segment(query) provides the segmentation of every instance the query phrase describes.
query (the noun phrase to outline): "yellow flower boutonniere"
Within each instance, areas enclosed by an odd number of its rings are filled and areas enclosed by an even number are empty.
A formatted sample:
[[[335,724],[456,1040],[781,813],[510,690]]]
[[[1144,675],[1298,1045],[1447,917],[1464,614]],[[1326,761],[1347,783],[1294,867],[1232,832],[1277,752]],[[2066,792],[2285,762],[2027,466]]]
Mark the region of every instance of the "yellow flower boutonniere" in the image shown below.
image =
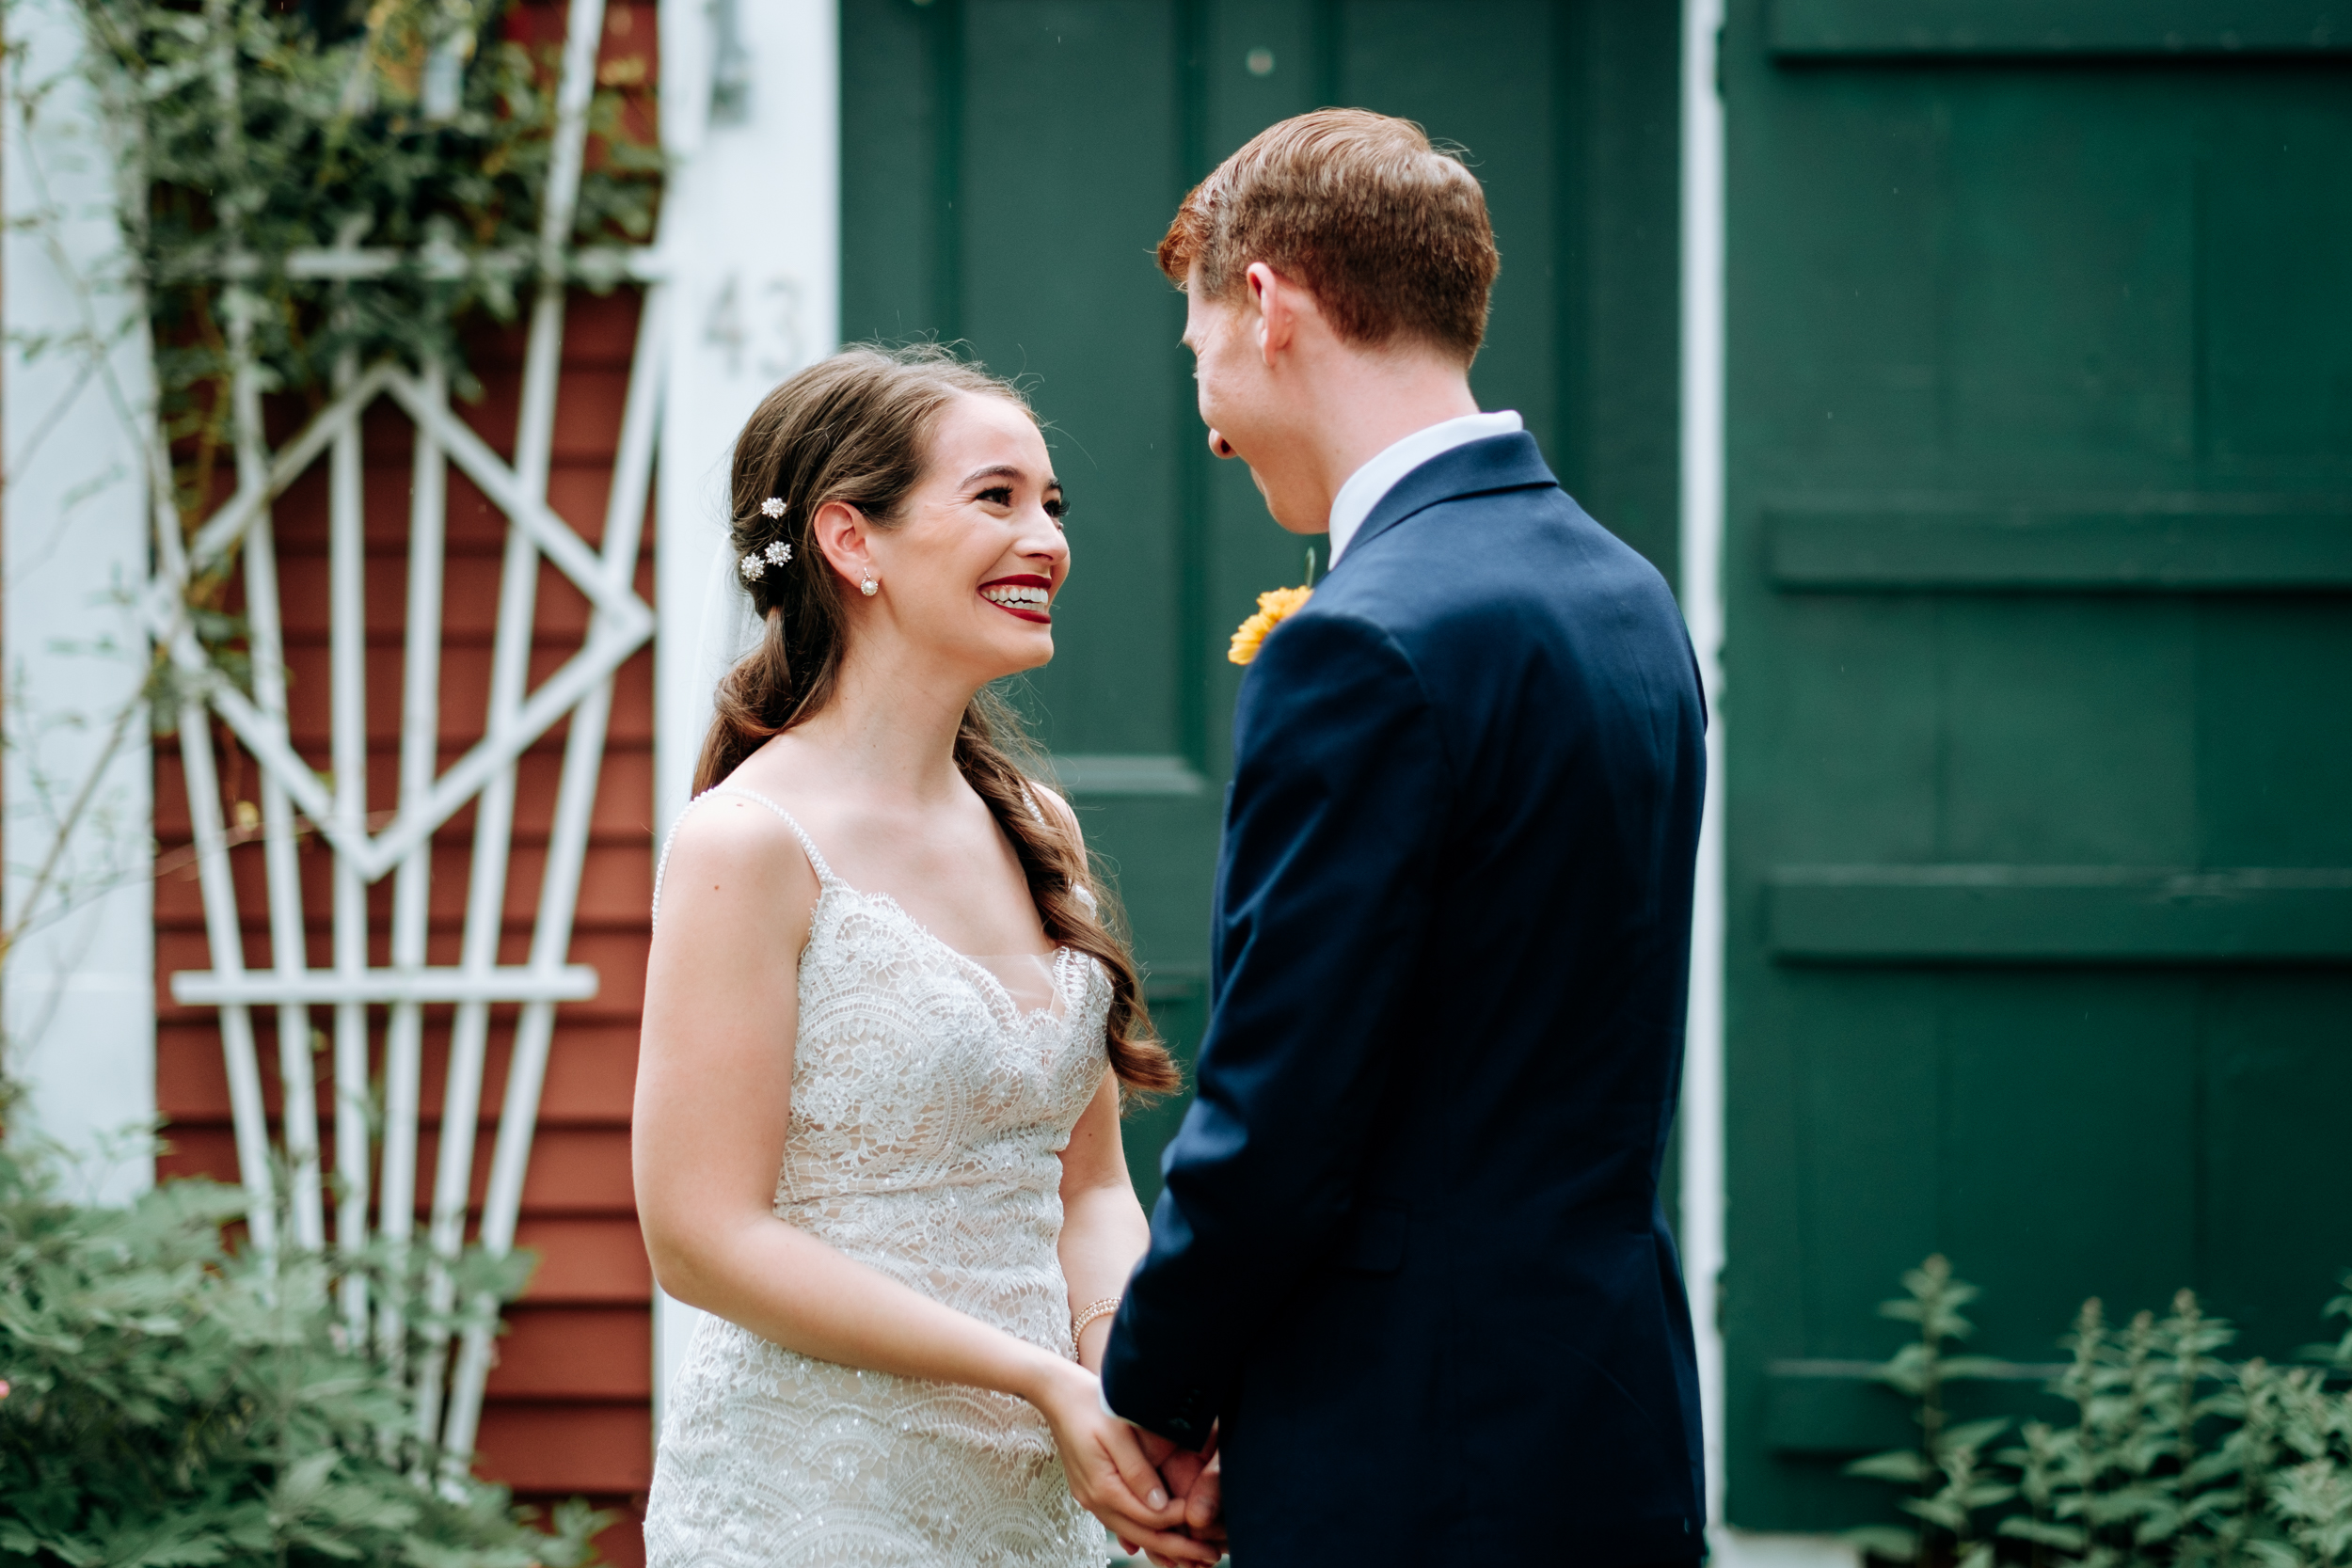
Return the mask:
[[[1230,661],[1237,665],[1248,665],[1253,660],[1265,638],[1275,626],[1303,607],[1312,595],[1311,587],[1279,588],[1258,595],[1258,610],[1244,621],[1232,635],[1228,657]]]

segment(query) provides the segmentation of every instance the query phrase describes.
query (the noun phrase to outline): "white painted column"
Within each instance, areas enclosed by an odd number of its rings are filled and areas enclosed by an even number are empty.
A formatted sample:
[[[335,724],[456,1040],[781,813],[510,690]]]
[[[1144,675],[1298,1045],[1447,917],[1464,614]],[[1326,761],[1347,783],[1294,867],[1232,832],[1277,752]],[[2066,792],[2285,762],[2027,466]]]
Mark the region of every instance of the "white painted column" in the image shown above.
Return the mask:
[[[142,700],[149,644],[130,601],[150,575],[144,432],[151,388],[148,334],[137,298],[105,285],[119,251],[113,161],[92,118],[92,95],[73,74],[83,40],[72,0],[23,0],[7,10],[9,41],[24,51],[7,83],[0,189],[8,227],[0,244],[0,310],[10,337],[0,372],[0,658],[6,673],[5,885],[0,903],[9,927],[31,913],[5,965],[6,1071],[28,1091],[9,1128],[56,1141],[83,1162],[72,1196],[120,1202],[151,1185],[154,1164],[142,1144],[126,1157],[113,1136],[155,1116],[151,814],[149,722]],[[28,129],[25,95],[56,79]],[[20,334],[47,335],[52,346],[28,356]]]
[[[724,548],[732,442],[744,420],[776,383],[835,348],[839,312],[839,157],[837,9],[834,0],[661,0],[664,143],[680,163],[668,184],[660,252],[675,305],[669,388],[659,456],[656,572],[656,818],[663,837],[684,806],[711,708],[699,635],[715,557]],[[656,1291],[656,1414],[699,1314]],[[735,87],[713,99],[715,74]]]
[[[1718,90],[1718,54],[1724,0],[1684,0],[1682,95],[1681,598],[1708,704],[1708,784],[1698,861],[1681,1132],[1681,1247],[1697,1342],[1710,1540],[1715,1568],[1856,1568],[1858,1555],[1836,1537],[1765,1533],[1731,1528],[1724,1517],[1726,1376],[1718,1285],[1726,1262],[1724,981],[1725,933],[1724,601],[1725,329],[1724,323],[1724,107]]]

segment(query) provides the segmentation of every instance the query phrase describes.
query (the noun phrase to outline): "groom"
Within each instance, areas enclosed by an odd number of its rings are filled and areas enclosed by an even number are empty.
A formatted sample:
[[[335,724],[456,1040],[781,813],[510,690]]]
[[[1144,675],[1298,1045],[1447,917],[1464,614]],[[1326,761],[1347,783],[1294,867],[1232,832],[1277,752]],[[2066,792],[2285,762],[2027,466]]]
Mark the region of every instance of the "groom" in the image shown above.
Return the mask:
[[[1104,1401],[1141,1430],[1206,1534],[1218,1494],[1238,1568],[1569,1561],[1589,1568],[1695,1562],[1704,1553],[1698,1396],[1683,1281],[1657,1184],[1677,1096],[1706,714],[1683,623],[1661,576],[1564,495],[1516,413],[1479,413],[1468,382],[1499,263],[1478,181],[1406,120],[1330,109],[1276,124],[1235,153],[1185,199],[1158,252],[1161,267],[1185,289],[1200,408],[1217,455],[1242,458],[1284,529],[1329,535],[1330,570],[1306,607],[1273,630],[1242,684],[1214,923],[1214,1014],[1199,1058],[1199,1097],[1168,1151],[1150,1251],[1130,1283],[1106,1355]],[[1190,1457],[1216,1439],[1215,1467]]]

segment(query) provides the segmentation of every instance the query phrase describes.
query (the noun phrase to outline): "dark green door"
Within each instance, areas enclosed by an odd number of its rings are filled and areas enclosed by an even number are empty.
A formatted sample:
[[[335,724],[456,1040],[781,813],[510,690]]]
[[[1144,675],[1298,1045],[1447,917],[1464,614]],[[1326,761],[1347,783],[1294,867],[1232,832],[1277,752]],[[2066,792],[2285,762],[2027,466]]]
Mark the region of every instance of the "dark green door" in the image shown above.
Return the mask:
[[[1029,377],[1073,501],[1073,585],[1058,614],[1057,659],[1029,683],[1025,699],[1125,896],[1160,1025],[1189,1053],[1204,1018],[1208,908],[1238,670],[1223,660],[1225,640],[1262,590],[1302,580],[1308,543],[1277,529],[1241,467],[1208,458],[1180,335],[1184,303],[1153,269],[1152,252],[1184,191],[1267,123],[1329,103],[1408,115],[1470,150],[1489,192],[1504,261],[1490,336],[1474,378],[1484,406],[1520,409],[1571,491],[1673,576],[1676,516],[1677,8],[1649,0],[848,0],[843,6],[843,339],[961,338],[993,368]],[[1130,1160],[1147,1202],[1157,1194],[1157,1152],[1182,1112],[1172,1103],[1130,1122]]]
[[[2321,1338],[2320,1307],[2352,1254],[2352,11],[2312,0],[1733,0],[1724,46],[1727,180],[1728,1259],[1725,1291],[1731,1520],[1765,1529],[1847,1526],[1885,1504],[1836,1463],[1905,1430],[1851,1367],[1890,1348],[1872,1305],[1931,1249],[1985,1287],[1979,1349],[2042,1363],[2086,1295],[2128,1313],[2191,1285],[2271,1355]]]

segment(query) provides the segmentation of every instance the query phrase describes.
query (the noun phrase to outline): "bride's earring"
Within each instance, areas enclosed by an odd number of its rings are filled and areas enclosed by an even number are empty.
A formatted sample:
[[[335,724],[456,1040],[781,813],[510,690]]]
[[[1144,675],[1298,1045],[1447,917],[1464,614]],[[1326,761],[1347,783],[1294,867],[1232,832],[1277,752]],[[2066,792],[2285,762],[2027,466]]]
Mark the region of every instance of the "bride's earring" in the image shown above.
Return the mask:
[[[879,585],[870,569],[866,568],[860,590],[865,596],[873,596],[878,593]]]

